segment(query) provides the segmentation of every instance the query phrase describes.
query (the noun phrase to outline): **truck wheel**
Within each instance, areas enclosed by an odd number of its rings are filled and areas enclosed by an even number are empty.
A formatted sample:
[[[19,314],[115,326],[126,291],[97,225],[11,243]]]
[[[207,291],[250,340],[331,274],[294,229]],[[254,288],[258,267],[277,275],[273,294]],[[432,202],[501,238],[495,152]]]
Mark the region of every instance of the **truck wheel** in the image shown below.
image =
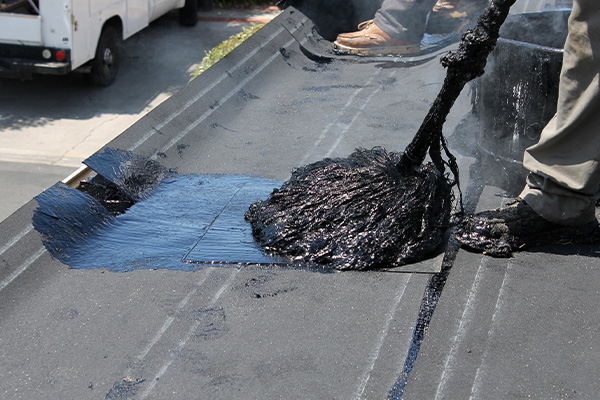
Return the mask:
[[[103,28],[96,51],[95,57],[91,62],[91,73],[85,77],[90,85],[104,87],[110,86],[114,81],[118,73],[122,52],[122,39],[117,29],[112,26],[107,26]]]
[[[198,0],[186,0],[184,7],[179,10],[179,21],[181,25],[185,26],[192,27],[196,25],[198,21]]]

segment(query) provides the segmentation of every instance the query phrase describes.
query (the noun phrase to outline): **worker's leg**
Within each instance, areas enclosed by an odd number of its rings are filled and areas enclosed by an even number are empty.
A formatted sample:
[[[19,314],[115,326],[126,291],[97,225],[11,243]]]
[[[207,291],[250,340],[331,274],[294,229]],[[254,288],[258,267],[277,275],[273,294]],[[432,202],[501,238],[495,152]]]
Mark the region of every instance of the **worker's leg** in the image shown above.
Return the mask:
[[[420,43],[425,31],[427,16],[436,3],[436,0],[385,0],[375,16],[374,23],[390,36],[407,42],[416,44]]]
[[[428,29],[435,33],[444,33],[462,31],[464,26],[474,21],[487,4],[487,0],[464,0],[464,4],[457,0],[449,0],[445,2],[433,0],[384,0],[381,7],[376,13],[374,20],[360,24],[358,32],[343,33],[338,36],[334,44],[337,51],[358,54],[411,54],[419,51],[422,39],[428,25],[427,20],[432,8],[437,4],[432,14],[436,16],[434,24],[430,24]],[[464,9],[458,11],[454,9],[455,5],[464,5]]]
[[[569,21],[569,32],[566,43],[559,87],[559,96],[556,115],[543,131],[539,143],[529,148],[524,157],[524,166],[531,171],[521,198],[525,201],[517,201],[506,207],[481,213],[464,219],[455,232],[455,238],[468,248],[485,252],[490,255],[507,256],[523,247],[544,244],[579,243],[600,241],[600,229],[594,216],[596,196],[600,185],[600,80],[600,8],[596,0],[574,0],[573,8]]]
[[[569,32],[564,50],[563,67],[561,73],[557,111],[555,116],[542,133],[539,143],[527,149],[524,158],[524,166],[531,172],[527,180],[527,184],[521,196],[538,214],[550,221],[573,225],[588,222],[594,219],[595,202],[600,183],[600,12],[597,0],[575,0],[569,22]]]

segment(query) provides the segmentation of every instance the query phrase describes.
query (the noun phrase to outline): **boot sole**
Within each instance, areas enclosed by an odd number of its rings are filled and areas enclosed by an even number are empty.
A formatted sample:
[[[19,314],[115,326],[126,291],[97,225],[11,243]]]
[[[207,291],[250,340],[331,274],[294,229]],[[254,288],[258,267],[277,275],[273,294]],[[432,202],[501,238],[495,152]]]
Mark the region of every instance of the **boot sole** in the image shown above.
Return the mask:
[[[340,44],[336,41],[334,43],[334,52],[341,54],[368,55],[403,55],[416,54],[421,50],[419,45],[406,46],[386,47],[357,48],[347,46]]]

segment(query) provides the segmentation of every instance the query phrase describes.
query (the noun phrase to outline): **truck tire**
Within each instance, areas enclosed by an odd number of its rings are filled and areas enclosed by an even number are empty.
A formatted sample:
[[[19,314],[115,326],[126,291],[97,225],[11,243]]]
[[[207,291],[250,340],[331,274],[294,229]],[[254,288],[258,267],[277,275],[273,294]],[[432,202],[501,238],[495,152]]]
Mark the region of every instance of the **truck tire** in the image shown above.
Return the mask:
[[[92,86],[103,87],[110,86],[114,81],[118,73],[122,54],[122,39],[118,30],[114,27],[109,25],[104,27],[101,34],[96,51],[95,57],[91,62],[91,72],[86,77],[87,82]]]
[[[186,0],[184,7],[179,10],[179,21],[181,25],[185,26],[192,27],[196,25],[198,21],[198,0]]]

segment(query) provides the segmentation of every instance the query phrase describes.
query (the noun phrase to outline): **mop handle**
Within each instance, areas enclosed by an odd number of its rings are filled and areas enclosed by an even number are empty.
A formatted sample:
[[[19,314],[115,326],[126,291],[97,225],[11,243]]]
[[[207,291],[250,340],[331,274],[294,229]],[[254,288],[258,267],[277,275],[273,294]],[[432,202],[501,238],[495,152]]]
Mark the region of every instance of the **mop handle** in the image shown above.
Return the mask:
[[[500,28],[508,15],[510,8],[517,0],[492,0],[480,16],[474,28],[468,30],[463,34],[461,42],[457,51],[446,54],[441,60],[442,65],[447,69],[445,80],[440,91],[415,136],[406,148],[398,165],[399,168],[408,168],[418,166],[423,162],[428,150],[435,141],[441,140],[442,132],[442,127],[454,103],[466,83],[475,78],[483,75],[488,56],[495,46],[498,38]]]

